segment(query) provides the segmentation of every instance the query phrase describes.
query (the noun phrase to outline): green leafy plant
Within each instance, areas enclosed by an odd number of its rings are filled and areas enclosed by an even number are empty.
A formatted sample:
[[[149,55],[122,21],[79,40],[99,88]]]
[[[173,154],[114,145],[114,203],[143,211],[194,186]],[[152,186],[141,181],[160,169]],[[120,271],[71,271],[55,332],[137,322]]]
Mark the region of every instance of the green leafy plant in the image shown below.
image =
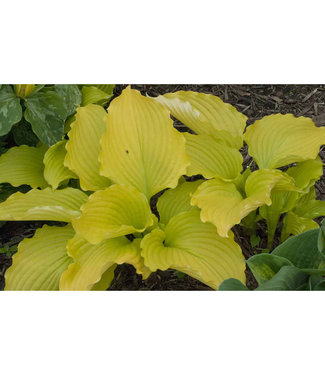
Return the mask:
[[[201,175],[209,180],[200,185],[193,195],[191,203],[201,208],[201,218],[203,222],[211,222],[216,226],[221,236],[227,236],[231,228],[237,223],[249,228],[252,242],[257,244],[256,231],[256,221],[266,219],[268,231],[268,249],[272,249],[274,235],[280,219],[285,214],[281,238],[282,242],[291,235],[295,235],[319,226],[312,220],[325,214],[325,202],[316,200],[314,184],[323,174],[323,164],[318,156],[319,148],[325,141],[325,129],[316,127],[311,119],[303,117],[297,118],[289,114],[285,115],[279,114],[266,116],[245,129],[247,118],[233,107],[215,96],[199,93],[180,91],[159,96],[156,100],[169,109],[172,115],[193,130],[196,134],[185,133],[186,147],[191,163],[187,171],[188,175]],[[249,154],[253,157],[258,170],[242,169],[242,156],[239,150],[243,145],[243,141],[247,142]],[[286,172],[280,169],[286,167]]]
[[[296,236],[290,238],[274,249],[271,254],[257,254],[246,261],[259,285],[256,290],[325,290],[325,264],[324,237],[325,221],[320,229],[312,229]],[[220,285],[219,290],[249,290],[239,280],[227,279]]]
[[[301,225],[301,217],[309,224],[313,217],[321,216],[324,209],[324,202],[316,200],[313,185],[322,173],[322,164],[317,155],[321,144],[325,143],[325,129],[316,128],[310,119],[283,115],[268,116],[250,126],[245,133],[246,117],[231,106],[215,96],[190,92],[180,92],[153,98],[146,97],[128,87],[122,94],[111,102],[107,111],[102,106],[110,97],[98,94],[98,90],[105,92],[103,87],[88,88],[81,88],[83,96],[75,114],[71,113],[65,125],[67,133],[51,146],[41,143],[35,146],[24,145],[12,148],[0,157],[0,183],[8,183],[14,186],[29,185],[31,189],[26,193],[16,192],[0,205],[0,220],[39,220],[60,222],[60,226],[44,226],[36,231],[34,237],[22,241],[5,276],[7,290],[106,290],[110,284],[117,264],[130,263],[145,279],[153,271],[171,268],[187,274],[216,289],[227,279],[237,279],[236,284],[245,282],[245,261],[239,245],[235,242],[232,227],[240,223],[250,229],[253,235],[256,222],[263,216],[267,222],[270,242],[273,238],[273,229],[283,212],[287,213],[283,239],[294,232],[304,232],[309,225]],[[245,139],[259,169],[242,168],[243,159],[240,152]],[[174,128],[171,113],[197,134],[180,133]],[[187,181],[186,177],[201,175],[197,181]],[[44,93],[53,92],[53,87],[43,87]],[[285,171],[277,168],[297,163]],[[285,267],[277,277],[282,280]],[[67,95],[64,101],[71,103]],[[281,212],[277,217],[273,212]]]
[[[36,144],[38,139],[43,143],[50,146],[61,140],[64,133],[64,125],[67,119],[75,113],[76,109],[80,104],[84,105],[92,103],[106,104],[112,96],[114,85],[86,85],[78,87],[78,85],[44,85],[24,84],[22,85],[1,85],[0,90],[0,136],[8,134],[11,129],[13,130],[14,139],[18,145],[25,144],[32,146]]]
[[[190,161],[185,150],[185,138],[174,127],[168,110],[152,99],[142,96],[138,91],[127,88],[120,96],[112,101],[107,112],[99,105],[89,104],[78,108],[68,134],[68,140],[63,139],[49,148],[43,145],[36,147],[22,146],[11,149],[0,158],[0,177],[12,185],[29,184],[32,189],[24,194],[19,192],[12,195],[0,205],[0,220],[40,220],[66,222],[65,226],[45,226],[37,230],[33,238],[23,240],[18,247],[18,251],[13,257],[13,263],[6,273],[6,290],[90,290],[107,289],[114,275],[116,264],[131,263],[144,278],[158,269],[164,270],[171,268],[190,275],[216,289],[225,278],[236,277],[245,283],[245,262],[240,248],[231,235],[227,238],[221,237],[213,225],[201,222],[199,208],[190,205],[190,195],[202,181],[189,182],[183,179]],[[152,212],[150,204],[151,198],[169,188],[157,201],[157,216]],[[78,178],[81,189],[70,187],[68,182]]]

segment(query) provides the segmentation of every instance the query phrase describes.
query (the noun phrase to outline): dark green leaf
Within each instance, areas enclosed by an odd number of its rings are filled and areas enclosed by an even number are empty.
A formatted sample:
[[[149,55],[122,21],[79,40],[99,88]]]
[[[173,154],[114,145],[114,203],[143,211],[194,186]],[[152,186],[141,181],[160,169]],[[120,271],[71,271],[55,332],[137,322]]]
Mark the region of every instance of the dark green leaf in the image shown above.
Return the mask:
[[[315,285],[313,290],[318,291],[325,291],[325,281],[324,279],[321,281],[316,285]]]
[[[21,145],[36,146],[39,141],[37,137],[34,133],[30,124],[24,119],[17,125],[13,126],[12,131],[12,133],[14,140],[19,147]]]
[[[249,289],[243,284],[238,280],[233,278],[229,278],[229,279],[223,281],[220,285],[218,289],[220,291],[249,291]]]
[[[274,291],[286,291],[305,290],[308,282],[309,275],[295,267],[289,266],[283,266],[280,270],[272,279],[259,286],[256,290],[261,291],[267,291],[265,290]]]
[[[274,255],[281,256],[290,260],[297,268],[304,269],[320,269],[324,268],[325,264],[325,259],[320,253],[317,246],[319,229],[313,229],[292,237],[291,237],[277,247],[272,253]]]
[[[293,264],[287,259],[283,257],[278,256],[271,254],[260,254],[253,256],[246,261],[258,283],[260,285],[273,278],[276,273],[284,266],[293,266]]]
[[[77,85],[55,85],[55,91],[60,95],[64,102],[66,107],[67,113],[66,117],[67,117],[75,113],[77,107],[81,104],[82,96],[82,95]]]
[[[9,85],[2,85],[0,89],[0,136],[8,133],[13,125],[17,123],[21,120],[22,116],[22,109],[20,104],[20,100],[15,94],[11,86]]]
[[[41,91],[36,94],[25,99],[26,110],[24,114],[25,119],[31,124],[34,132],[43,143],[50,146],[61,140],[63,135],[64,122],[67,112],[63,99],[55,92],[51,91],[43,92]]]

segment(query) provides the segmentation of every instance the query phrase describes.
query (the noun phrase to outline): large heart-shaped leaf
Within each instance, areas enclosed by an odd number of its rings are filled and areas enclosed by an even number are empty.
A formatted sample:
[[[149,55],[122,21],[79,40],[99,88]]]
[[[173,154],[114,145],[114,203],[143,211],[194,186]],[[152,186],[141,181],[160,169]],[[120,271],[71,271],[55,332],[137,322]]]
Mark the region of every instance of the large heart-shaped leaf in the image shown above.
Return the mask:
[[[233,235],[229,238],[224,238],[219,236],[214,226],[207,223],[202,223],[198,211],[190,211],[181,213],[173,217],[166,226],[165,230],[155,229],[149,234],[145,236],[141,243],[143,257],[145,265],[153,271],[158,269],[165,270],[169,268],[178,270],[187,274],[216,289],[224,279],[233,277],[245,282],[245,262],[240,248],[233,239]]]
[[[180,176],[186,173],[186,168],[190,163],[185,151],[185,141],[183,136],[173,128],[173,123],[167,110],[153,99],[142,96],[139,92],[128,87],[123,91],[121,95],[112,101],[108,109],[108,114],[106,118],[107,126],[107,131],[101,139],[102,150],[100,154],[101,174],[109,178],[117,184],[133,186],[146,195],[148,199],[163,189],[176,187]]]
[[[278,168],[295,162],[299,162],[310,159],[316,159],[321,145],[325,144],[325,128],[316,127],[311,119],[306,117],[295,117],[290,114],[284,115],[280,114],[266,116],[262,119],[257,121],[252,125],[247,128],[244,138],[249,147],[248,149],[249,153],[255,160],[260,168]]]
[[[66,247],[69,239],[73,237],[74,232],[70,224],[64,227],[52,227],[46,225],[37,231],[32,239],[24,239],[18,246],[18,251],[13,257],[13,261],[12,265],[7,271],[5,275],[6,285],[4,290],[14,290],[18,291],[27,290],[59,290],[59,283],[62,274],[73,260],[68,256]]]
[[[243,133],[246,123],[247,117],[243,114],[237,111],[236,108],[224,102],[216,96],[209,94],[200,93],[189,91],[180,91],[173,93],[169,93],[154,98],[169,109],[172,115],[198,134],[208,134],[224,142],[230,146],[239,149],[242,145]]]
[[[138,273],[148,276],[150,272],[144,265],[140,250],[140,239],[136,239],[131,243],[127,238],[122,237],[106,240],[97,245],[92,245],[88,243],[77,234],[68,244],[68,253],[74,259],[74,263],[69,266],[62,276],[60,284],[60,290],[87,290],[94,289],[94,286],[103,278],[104,274],[117,264],[128,263],[133,265]]]
[[[149,204],[145,196],[134,188],[127,186],[114,185],[104,190],[96,192],[90,196],[88,201],[82,208],[82,215],[73,221],[74,230],[89,242],[96,245],[105,239],[117,237],[137,232],[143,232],[145,229],[153,224],[153,219]]]
[[[25,194],[18,192],[13,194],[4,202],[0,204],[0,220],[16,220],[20,221],[41,220],[59,221],[70,222],[74,218],[80,216],[80,207],[88,200],[88,196],[80,190],[72,188],[68,188],[60,190],[52,190],[50,187],[43,190],[33,189]]]
[[[49,186],[43,176],[44,168],[43,160],[47,147],[31,147],[23,145],[24,146],[14,147],[10,149],[0,157],[0,183],[9,183],[14,186],[28,185],[34,188],[43,188]]]
[[[98,158],[100,150],[100,140],[106,129],[106,124],[104,120],[106,112],[101,106],[91,104],[85,107],[78,108],[75,119],[71,125],[71,129],[68,134],[69,139],[66,145],[67,155],[63,164],[78,175],[80,179],[81,189],[93,191],[100,190],[109,186],[110,182],[107,178],[99,175],[100,164],[99,163]]]

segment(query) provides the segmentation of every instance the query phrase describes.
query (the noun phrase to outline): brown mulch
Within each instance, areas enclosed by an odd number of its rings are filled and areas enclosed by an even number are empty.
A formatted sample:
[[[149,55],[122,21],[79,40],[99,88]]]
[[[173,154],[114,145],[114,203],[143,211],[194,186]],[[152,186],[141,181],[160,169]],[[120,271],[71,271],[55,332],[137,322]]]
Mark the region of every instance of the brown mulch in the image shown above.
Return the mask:
[[[173,92],[181,90],[190,90],[213,94],[218,96],[225,101],[233,105],[248,117],[248,125],[267,115],[277,113],[291,113],[297,116],[304,116],[312,118],[317,126],[325,126],[325,85],[210,85],[206,84],[200,85],[158,85],[152,84],[138,85],[132,84],[131,87],[140,90],[144,95],[157,96],[169,92]],[[190,277],[173,270],[159,271],[143,281],[140,276],[136,274],[132,266],[126,264],[117,267],[115,272],[116,276],[109,290],[211,290],[209,287]],[[26,235],[30,236],[39,224],[25,223],[9,223],[0,229],[0,247],[8,241],[15,242],[14,235],[18,243]],[[251,246],[247,237],[240,226],[235,226],[234,231],[236,240],[240,245],[246,258],[252,256],[255,250]],[[0,254],[0,290],[4,284],[3,274],[11,263],[11,259]],[[316,184],[318,198],[325,200],[325,178]],[[256,286],[256,282],[251,273],[247,270],[247,286],[253,290]],[[114,93],[118,96],[127,85],[116,85]],[[179,121],[175,121],[175,127],[182,131],[188,130]],[[325,145],[320,150],[321,157],[325,162]],[[263,235],[263,222],[257,230]],[[250,158],[245,156],[245,163],[249,164]],[[243,153],[247,155],[244,148]]]

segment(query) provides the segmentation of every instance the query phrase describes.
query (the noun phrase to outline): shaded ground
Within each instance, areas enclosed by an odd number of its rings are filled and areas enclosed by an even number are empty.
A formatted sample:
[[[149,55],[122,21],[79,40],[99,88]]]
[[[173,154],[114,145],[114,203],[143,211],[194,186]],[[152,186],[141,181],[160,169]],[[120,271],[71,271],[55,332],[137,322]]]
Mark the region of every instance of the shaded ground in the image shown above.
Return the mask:
[[[304,116],[312,118],[318,126],[325,126],[325,85],[154,85],[130,85],[151,97],[180,90],[190,90],[213,94],[218,96],[225,101],[233,105],[248,117],[248,125],[266,115],[277,113],[291,113],[297,116]],[[170,270],[164,272],[160,271],[150,276],[147,280],[143,281],[140,276],[136,274],[132,266],[124,265],[117,267],[115,273],[116,277],[109,290],[211,290],[210,288],[186,275]],[[23,237],[31,236],[40,223],[9,223],[0,229],[0,247],[9,241],[14,244],[19,242]],[[250,257],[254,252],[247,237],[240,226],[235,226],[234,231],[236,240],[240,245],[246,258]],[[0,253],[0,290],[4,285],[3,274],[11,262],[10,258]],[[316,184],[318,198],[325,200],[325,178]],[[247,287],[252,288],[256,287],[256,282],[250,272],[247,272]],[[116,85],[114,94],[119,95],[127,85]],[[176,120],[175,127],[182,131],[186,131],[186,127]],[[264,236],[265,231],[262,222],[257,229],[260,236]],[[249,163],[250,159],[245,149],[243,151],[245,165]],[[320,152],[321,157],[325,162],[325,147],[323,146]],[[262,244],[266,239],[262,238]]]

